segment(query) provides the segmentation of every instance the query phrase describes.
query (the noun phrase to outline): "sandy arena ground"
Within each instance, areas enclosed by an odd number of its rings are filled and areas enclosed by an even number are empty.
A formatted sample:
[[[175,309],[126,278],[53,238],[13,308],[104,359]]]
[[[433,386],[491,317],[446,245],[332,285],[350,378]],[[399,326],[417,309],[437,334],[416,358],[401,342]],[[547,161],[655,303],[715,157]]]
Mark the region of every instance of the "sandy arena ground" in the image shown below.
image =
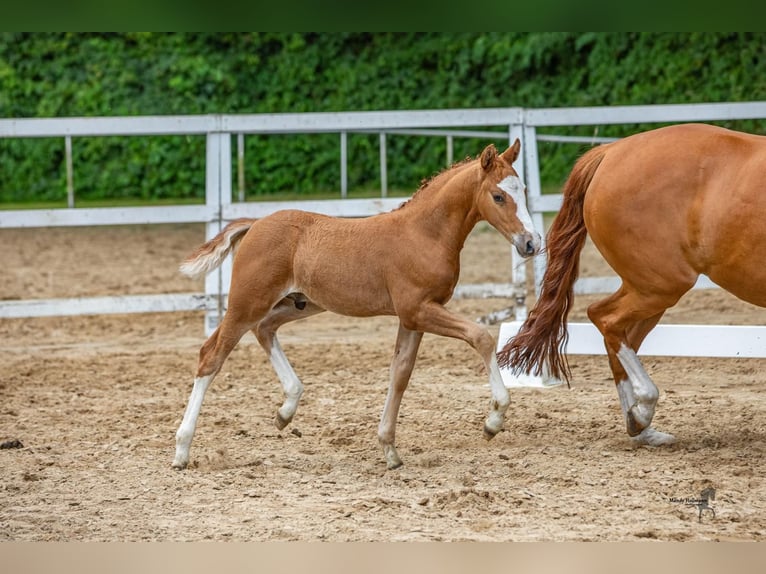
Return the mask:
[[[491,395],[480,359],[465,343],[426,335],[400,414],[396,444],[405,466],[387,472],[376,436],[396,330],[396,318],[352,319],[326,314],[281,329],[281,342],[306,387],[295,421],[280,433],[272,423],[282,392],[263,352],[250,334],[238,345],[206,396],[187,471],[173,471],[174,436],[190,391],[198,350],[204,339],[201,312],[0,321],[0,442],[19,441],[23,447],[0,449],[0,541],[179,541],[184,540],[317,541],[766,540],[766,360],[643,358],[661,393],[654,426],[677,435],[678,444],[664,449],[633,445],[624,431],[621,412],[605,357],[572,357],[573,388],[513,390],[505,431],[488,443],[481,434]],[[177,263],[203,239],[202,225],[161,226],[0,231],[0,298],[7,299],[202,291],[202,284],[177,274]],[[764,324],[766,312],[714,290],[689,294],[666,315],[665,322]],[[509,245],[494,231],[478,227],[464,249],[461,283],[509,280]],[[450,306],[472,318],[508,306],[509,300],[456,300]],[[716,488],[715,511],[698,519],[698,509],[682,500],[695,499],[707,485]],[[604,263],[590,250],[583,258],[583,275],[602,275]],[[579,297],[572,319],[582,319],[591,297]]]

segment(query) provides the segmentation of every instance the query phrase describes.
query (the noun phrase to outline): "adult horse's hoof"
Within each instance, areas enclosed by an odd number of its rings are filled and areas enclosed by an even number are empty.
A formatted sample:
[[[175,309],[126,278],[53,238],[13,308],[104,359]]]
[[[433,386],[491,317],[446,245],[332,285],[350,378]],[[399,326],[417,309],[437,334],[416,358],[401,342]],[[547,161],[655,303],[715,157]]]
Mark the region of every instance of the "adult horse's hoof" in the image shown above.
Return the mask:
[[[636,417],[634,412],[635,406],[626,412],[626,423],[628,435],[632,437],[637,437],[646,427],[646,425],[639,422]]]
[[[644,405],[636,403],[626,412],[626,425],[629,436],[633,437],[637,437],[646,430],[649,429],[654,415],[654,406]]]
[[[676,438],[671,434],[658,431],[650,427],[648,427],[632,438],[633,441],[639,444],[654,446],[662,446],[671,445],[676,442]]]

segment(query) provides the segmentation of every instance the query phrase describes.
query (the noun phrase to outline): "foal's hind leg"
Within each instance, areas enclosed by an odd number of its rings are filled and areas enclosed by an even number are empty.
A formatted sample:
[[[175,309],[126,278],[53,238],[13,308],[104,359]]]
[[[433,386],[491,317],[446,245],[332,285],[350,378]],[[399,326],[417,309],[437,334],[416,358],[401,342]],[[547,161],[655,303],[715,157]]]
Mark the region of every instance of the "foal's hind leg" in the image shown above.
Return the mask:
[[[396,343],[394,355],[390,368],[390,384],[378,431],[378,438],[383,449],[388,469],[395,469],[401,466],[402,462],[395,448],[395,429],[399,410],[403,394],[408,385],[415,362],[418,349],[423,336],[422,332],[408,330],[400,322]]]
[[[227,314],[221,324],[201,347],[197,371],[192,391],[184,415],[182,422],[176,434],[176,450],[172,467],[182,469],[188,465],[190,448],[199,414],[206,391],[231,351],[245,332],[249,329],[249,325],[234,320]]]
[[[283,429],[291,422],[296,412],[299,400],[303,392],[303,385],[286,357],[276,336],[277,329],[283,324],[317,314],[324,311],[324,309],[304,299],[285,298],[276,305],[261,321],[253,331],[258,341],[269,357],[271,364],[281,383],[285,397],[284,403],[277,411],[275,422],[278,429]]]
[[[624,287],[608,298],[589,307],[588,316],[604,336],[604,341],[629,435],[640,443],[654,445],[670,444],[676,440],[672,435],[657,431],[650,426],[659,396],[659,391],[641,363],[636,353],[644,339],[659,321],[665,310],[678,300],[678,296],[641,295]]]

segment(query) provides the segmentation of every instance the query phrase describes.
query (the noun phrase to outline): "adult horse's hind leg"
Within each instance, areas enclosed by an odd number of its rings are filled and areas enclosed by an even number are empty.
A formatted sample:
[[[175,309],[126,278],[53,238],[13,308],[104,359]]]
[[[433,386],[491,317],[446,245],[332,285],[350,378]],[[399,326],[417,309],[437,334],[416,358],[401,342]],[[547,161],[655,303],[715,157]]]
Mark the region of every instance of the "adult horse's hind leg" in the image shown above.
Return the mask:
[[[402,397],[408,385],[415,362],[418,349],[423,336],[422,332],[408,330],[400,322],[393,359],[390,368],[390,383],[378,431],[378,437],[384,453],[388,469],[392,470],[401,466],[402,462],[395,448],[395,429]]]
[[[304,298],[289,297],[280,301],[261,321],[253,331],[259,343],[269,357],[271,364],[281,383],[285,397],[283,405],[278,409],[275,420],[276,427],[281,430],[291,422],[296,412],[299,400],[303,392],[303,385],[286,357],[276,336],[277,329],[283,324],[317,314],[325,310]]]
[[[659,391],[641,363],[636,353],[644,339],[659,321],[666,309],[676,303],[680,295],[642,295],[623,286],[618,292],[604,300],[591,305],[588,309],[589,318],[604,336],[604,341],[629,435],[638,442],[657,446],[674,442],[673,435],[660,432],[650,426],[659,396]]]
[[[176,434],[176,450],[172,467],[182,469],[188,465],[190,447],[194,434],[198,417],[206,391],[231,351],[245,332],[249,329],[249,325],[234,320],[229,312],[224,318],[221,324],[201,347],[197,370],[192,391],[180,426]]]

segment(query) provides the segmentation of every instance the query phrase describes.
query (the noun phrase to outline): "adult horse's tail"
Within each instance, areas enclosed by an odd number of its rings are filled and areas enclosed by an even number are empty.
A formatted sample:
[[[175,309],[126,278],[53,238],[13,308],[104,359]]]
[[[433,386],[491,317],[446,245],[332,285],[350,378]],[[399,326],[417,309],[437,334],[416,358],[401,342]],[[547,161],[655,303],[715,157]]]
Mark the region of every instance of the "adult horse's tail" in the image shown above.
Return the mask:
[[[579,274],[579,256],[588,235],[582,214],[585,194],[596,171],[605,154],[607,146],[600,146],[587,152],[577,161],[568,178],[563,191],[563,204],[552,225],[547,236],[547,267],[544,275],[539,299],[516,336],[508,340],[498,355],[499,366],[508,367],[518,373],[544,374],[569,382],[571,374],[566,355],[562,352],[567,340],[567,320],[574,294],[574,284]]]
[[[193,278],[201,277],[220,266],[223,261],[254,223],[255,219],[241,218],[232,221],[216,236],[199,247],[182,262],[179,269],[182,273]]]

